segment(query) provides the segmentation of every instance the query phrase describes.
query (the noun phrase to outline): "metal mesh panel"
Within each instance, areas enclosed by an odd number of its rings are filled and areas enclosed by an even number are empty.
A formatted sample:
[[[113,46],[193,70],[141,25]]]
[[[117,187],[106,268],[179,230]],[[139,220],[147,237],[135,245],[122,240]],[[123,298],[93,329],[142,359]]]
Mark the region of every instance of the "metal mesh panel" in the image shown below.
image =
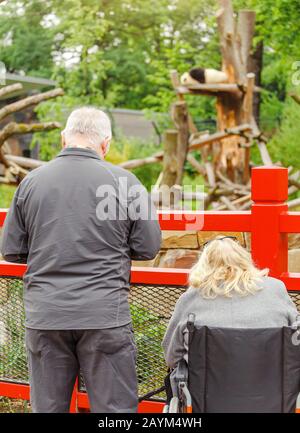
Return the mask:
[[[289,293],[291,298],[294,302],[295,303],[297,308],[299,312],[300,315],[300,292],[291,292]]]
[[[19,382],[24,383],[28,383],[28,372],[26,354],[24,340],[24,315],[22,294],[23,290],[23,283],[21,279],[11,278],[0,278],[0,380]]]
[[[139,394],[143,395],[163,385],[163,380],[166,373],[166,369],[161,348],[161,342],[170,316],[178,297],[185,291],[185,287],[157,286],[135,285],[131,288],[130,298],[131,310],[135,332],[135,336],[138,348],[138,356],[137,365],[139,385]],[[28,375],[26,355],[24,340],[24,315],[22,295],[23,284],[21,279],[15,278],[0,277],[0,381],[8,381],[28,383]],[[300,292],[292,292],[291,296],[300,313]],[[84,385],[81,383],[82,390]]]
[[[186,289],[185,287],[155,286],[136,285],[131,287],[130,299],[131,311],[135,333],[135,337],[138,350],[137,367],[139,387],[139,394],[143,395],[162,386],[167,372],[161,346],[162,339],[176,302],[178,298]]]

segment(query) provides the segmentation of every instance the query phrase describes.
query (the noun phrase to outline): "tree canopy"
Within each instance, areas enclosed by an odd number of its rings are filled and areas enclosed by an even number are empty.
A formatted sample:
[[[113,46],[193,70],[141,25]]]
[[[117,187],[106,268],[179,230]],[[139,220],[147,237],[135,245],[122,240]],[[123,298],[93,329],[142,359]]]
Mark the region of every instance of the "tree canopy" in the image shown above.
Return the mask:
[[[86,103],[109,107],[120,107],[161,112],[168,112],[170,104],[174,97],[169,78],[170,69],[177,69],[180,73],[195,65],[220,68],[220,56],[215,15],[219,2],[214,0],[94,0],[10,0],[0,3],[0,60],[5,63],[8,71],[53,78],[65,89],[66,95],[63,100],[40,107],[39,116],[44,120],[55,112],[59,116],[63,117],[67,107]],[[273,134],[283,122],[283,131],[287,112],[293,128],[300,128],[290,117],[300,109],[288,96],[289,91],[298,89],[293,78],[299,69],[300,51],[300,15],[299,0],[233,0],[235,9],[246,8],[255,10],[257,15],[255,42],[264,41],[263,93],[261,114],[264,127]],[[213,100],[204,97],[189,99],[192,113],[199,119],[213,118],[215,114]],[[289,163],[285,153],[281,158],[283,162]],[[299,139],[300,134],[295,131],[295,144]],[[58,139],[51,136],[47,140]],[[281,131],[281,144],[284,138]]]

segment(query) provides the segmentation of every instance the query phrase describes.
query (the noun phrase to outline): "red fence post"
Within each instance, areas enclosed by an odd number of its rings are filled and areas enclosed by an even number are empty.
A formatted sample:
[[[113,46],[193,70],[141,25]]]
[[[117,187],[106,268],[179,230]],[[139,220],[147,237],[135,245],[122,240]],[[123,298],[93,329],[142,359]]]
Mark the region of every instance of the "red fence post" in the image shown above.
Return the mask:
[[[270,276],[279,277],[283,272],[287,272],[288,264],[288,239],[286,233],[280,233],[280,229],[279,225],[280,215],[287,212],[287,206],[285,202],[288,197],[288,169],[280,167],[261,167],[252,169],[252,199],[255,203],[252,205],[251,236],[251,247],[253,260],[259,268],[270,268]]]

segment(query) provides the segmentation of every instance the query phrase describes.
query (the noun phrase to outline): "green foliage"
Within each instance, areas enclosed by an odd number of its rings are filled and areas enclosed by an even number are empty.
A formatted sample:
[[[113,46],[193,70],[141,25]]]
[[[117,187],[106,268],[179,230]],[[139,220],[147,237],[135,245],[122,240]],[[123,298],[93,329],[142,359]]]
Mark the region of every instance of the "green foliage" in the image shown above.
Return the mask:
[[[11,202],[16,188],[13,186],[6,185],[2,184],[2,186],[0,183],[0,208],[7,208],[9,207]]]
[[[144,394],[149,391],[149,387],[152,390],[159,387],[163,384],[165,373],[163,367],[165,364],[161,343],[166,330],[166,322],[159,317],[158,315],[151,312],[151,307],[148,309],[131,303],[130,307],[134,330],[135,328],[135,340],[138,348],[137,363],[137,371],[140,394]]]
[[[270,151],[275,161],[281,161],[286,166],[291,165],[295,167],[300,167],[300,155],[299,151],[300,145],[300,107],[290,98],[284,106],[282,120],[278,133],[274,135],[269,144]]]
[[[51,11],[51,2],[42,0],[34,0],[18,1],[12,0],[1,6],[0,23],[0,39],[1,55],[0,60],[5,63],[8,71],[24,71],[30,74],[36,74],[42,76],[49,76],[53,65],[52,56],[52,52],[55,32],[55,28],[47,28],[47,24],[44,21]]]
[[[57,120],[64,124],[67,115],[74,107],[89,104],[108,108],[119,107],[145,110],[151,118],[154,112],[168,113],[175,98],[168,71],[175,68],[180,74],[196,65],[219,68],[221,61],[215,14],[219,2],[211,0],[117,0],[11,0],[0,5],[0,60],[5,62],[9,71],[52,77],[65,89],[66,95],[62,98],[42,104],[37,110],[38,116],[42,121]],[[276,159],[285,160],[290,152],[280,155],[280,151],[291,141],[298,142],[298,107],[290,103],[288,93],[292,86],[292,77],[296,70],[299,57],[300,35],[299,29],[300,15],[299,0],[233,0],[235,10],[244,9],[254,9],[257,13],[255,42],[264,41],[264,65],[262,77],[262,84],[265,90],[262,95],[261,116],[261,128],[270,136],[274,135],[271,145],[271,150]],[[149,155],[153,146],[134,142],[123,145],[124,139],[119,137],[116,130],[115,141],[111,151],[112,160],[123,160],[134,157],[139,158]],[[32,145],[39,144],[42,159],[49,160],[60,150],[60,130],[35,135]],[[194,119],[203,120],[216,117],[214,99],[207,97],[196,98],[188,95],[187,100]],[[158,176],[159,166],[152,165],[142,169],[136,169],[136,173],[148,187]],[[162,114],[158,125],[160,132],[171,124]],[[255,162],[261,162],[254,149],[252,156]],[[282,121],[277,137],[277,129]]]

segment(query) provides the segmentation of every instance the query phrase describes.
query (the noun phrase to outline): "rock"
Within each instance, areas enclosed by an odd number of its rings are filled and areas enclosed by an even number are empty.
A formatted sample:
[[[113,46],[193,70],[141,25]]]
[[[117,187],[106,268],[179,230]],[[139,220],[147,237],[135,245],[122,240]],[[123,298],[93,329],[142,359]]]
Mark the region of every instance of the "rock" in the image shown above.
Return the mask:
[[[297,249],[293,249],[289,250],[288,255],[288,268],[289,272],[300,272],[300,250],[298,247]]]
[[[291,233],[288,235],[288,239],[289,249],[296,249],[300,248],[300,234],[298,233]]]
[[[246,246],[244,233],[242,232],[218,232],[210,231],[212,232],[203,231],[199,231],[198,234],[198,242],[200,247],[206,242],[218,236],[236,236],[239,242],[242,246]]]
[[[143,261],[132,261],[132,266],[137,267],[153,267],[154,265],[155,259],[151,260]]]
[[[188,269],[192,267],[197,261],[199,256],[199,251],[195,250],[181,249],[170,249],[162,256],[158,267],[173,268],[179,268]]]
[[[187,248],[188,249],[197,249],[199,248],[197,232],[195,231],[162,231],[162,244],[161,248],[164,249]]]

